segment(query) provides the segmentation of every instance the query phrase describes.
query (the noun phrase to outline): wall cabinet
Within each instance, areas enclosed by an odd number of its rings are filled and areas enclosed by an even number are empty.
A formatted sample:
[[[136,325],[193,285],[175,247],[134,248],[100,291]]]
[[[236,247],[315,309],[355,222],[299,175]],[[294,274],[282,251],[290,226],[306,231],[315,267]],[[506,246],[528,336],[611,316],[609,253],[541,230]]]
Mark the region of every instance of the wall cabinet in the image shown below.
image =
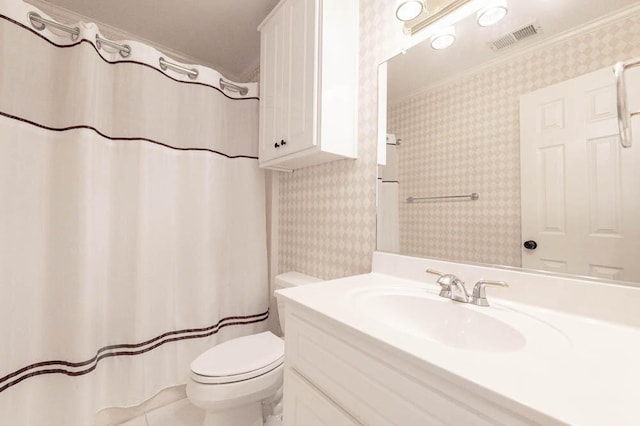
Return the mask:
[[[259,154],[261,168],[291,170],[343,158],[357,158],[358,60],[358,0],[282,0],[259,26],[261,36]]]

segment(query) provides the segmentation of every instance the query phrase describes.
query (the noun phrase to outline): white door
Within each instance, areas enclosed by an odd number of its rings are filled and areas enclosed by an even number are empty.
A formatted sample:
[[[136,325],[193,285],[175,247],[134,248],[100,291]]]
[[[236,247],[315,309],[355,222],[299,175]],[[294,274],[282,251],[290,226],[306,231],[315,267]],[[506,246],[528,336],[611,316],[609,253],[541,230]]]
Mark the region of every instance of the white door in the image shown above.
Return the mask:
[[[636,121],[633,131],[637,139],[631,148],[622,148],[618,138],[615,81],[611,67],[524,95],[520,98],[522,231],[522,267],[618,280],[640,281],[640,127]],[[627,70],[627,87],[631,111],[640,111],[640,68]]]

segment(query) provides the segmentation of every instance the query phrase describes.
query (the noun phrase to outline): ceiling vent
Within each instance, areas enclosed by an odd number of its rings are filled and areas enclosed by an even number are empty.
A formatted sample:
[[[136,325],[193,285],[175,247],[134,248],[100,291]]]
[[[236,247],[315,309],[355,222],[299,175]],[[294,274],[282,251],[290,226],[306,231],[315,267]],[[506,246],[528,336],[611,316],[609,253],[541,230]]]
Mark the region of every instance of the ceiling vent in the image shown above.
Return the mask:
[[[517,29],[503,36],[492,42],[488,43],[491,49],[496,52],[511,46],[521,41],[542,33],[542,27],[536,22]]]

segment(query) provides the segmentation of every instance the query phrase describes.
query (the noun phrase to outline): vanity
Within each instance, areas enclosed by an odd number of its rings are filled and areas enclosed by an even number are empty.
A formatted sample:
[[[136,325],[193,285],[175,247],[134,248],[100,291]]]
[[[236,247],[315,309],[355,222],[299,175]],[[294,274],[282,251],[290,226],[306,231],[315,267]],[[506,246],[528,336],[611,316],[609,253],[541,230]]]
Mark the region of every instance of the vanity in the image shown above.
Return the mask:
[[[330,425],[417,425],[448,424],[452,425],[533,424],[616,425],[637,424],[637,385],[640,381],[640,320],[634,313],[640,303],[640,290],[629,286],[605,285],[584,279],[426,259],[375,252],[372,273],[279,291],[278,295],[286,304],[286,343],[284,420],[287,425],[325,424]],[[440,288],[433,277],[424,273],[428,268],[452,272],[469,283],[488,278],[509,282],[509,288],[487,288],[488,307],[459,303],[439,296]]]

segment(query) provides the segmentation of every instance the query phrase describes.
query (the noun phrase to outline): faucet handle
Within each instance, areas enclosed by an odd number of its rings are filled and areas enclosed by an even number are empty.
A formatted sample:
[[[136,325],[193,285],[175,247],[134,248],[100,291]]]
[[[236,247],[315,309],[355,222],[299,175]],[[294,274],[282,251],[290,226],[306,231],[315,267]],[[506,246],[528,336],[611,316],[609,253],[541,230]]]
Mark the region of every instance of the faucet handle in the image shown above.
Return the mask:
[[[457,278],[451,274],[444,274],[436,270],[431,269],[427,269],[425,272],[439,276],[436,282],[438,284],[441,286],[441,290],[439,296],[443,297],[450,298],[451,294],[451,285],[452,281]]]
[[[486,307],[490,306],[486,297],[485,286],[489,285],[493,286],[508,287],[510,286],[504,281],[500,281],[486,280],[482,279],[475,284],[473,290],[472,297],[470,303],[474,304],[478,306],[482,306]]]
[[[445,274],[436,270],[430,269],[426,269],[426,271],[424,272],[431,274],[438,275],[439,277],[443,277]]]

